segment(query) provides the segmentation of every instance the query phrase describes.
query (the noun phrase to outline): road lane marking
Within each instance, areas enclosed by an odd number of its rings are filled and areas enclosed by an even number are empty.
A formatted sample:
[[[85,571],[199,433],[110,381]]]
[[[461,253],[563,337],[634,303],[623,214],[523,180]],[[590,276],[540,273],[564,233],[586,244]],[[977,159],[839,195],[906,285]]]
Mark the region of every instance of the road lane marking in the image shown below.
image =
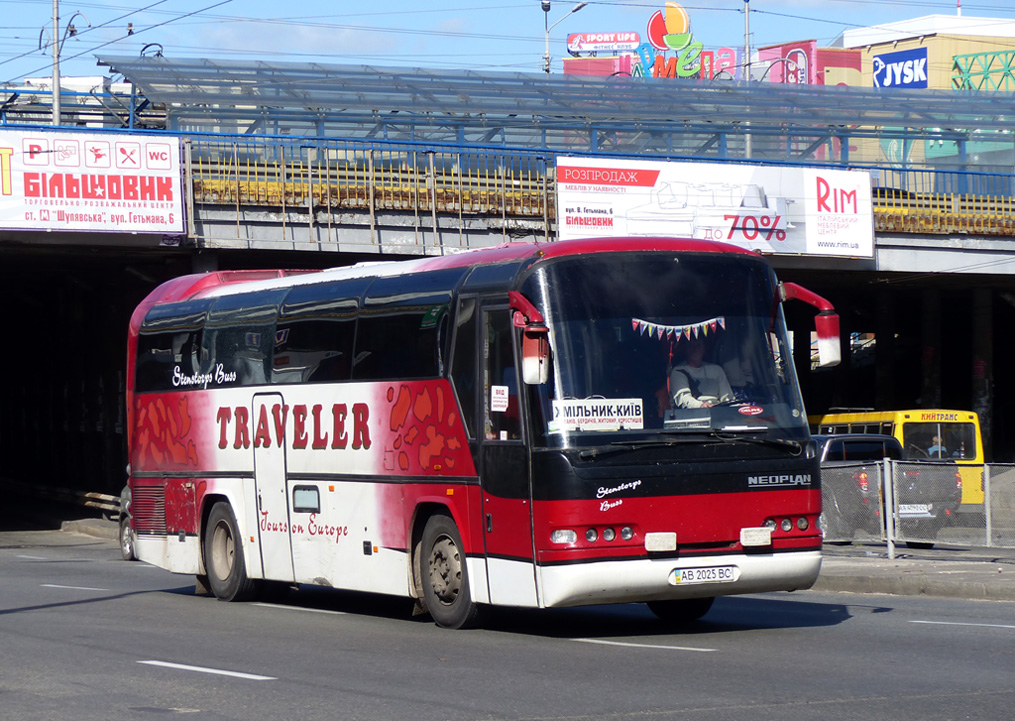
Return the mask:
[[[276,609],[308,612],[315,613],[339,615],[348,615],[344,612],[324,609],[318,609],[301,607],[261,602],[255,602],[250,605]]]
[[[598,639],[584,638],[571,639],[578,642],[607,645],[641,648],[671,650],[682,651],[705,652],[714,652],[718,649],[706,648],[677,646],[624,642],[610,641]]]
[[[987,628],[994,628],[1015,629],[1015,625],[1007,624],[989,624],[965,622],[947,622],[935,621],[911,620],[910,623],[933,625],[967,626]]]
[[[49,588],[90,591],[103,592],[107,592],[111,589],[88,587],[74,586],[54,584],[41,584],[41,587]]]
[[[33,556],[29,555],[17,555],[16,558],[24,559],[29,560],[48,560],[48,557]]]
[[[265,676],[225,670],[166,662],[154,660],[142,660],[137,663],[142,664],[149,665],[179,670],[191,671],[201,673],[226,676],[250,680],[266,681],[267,680],[277,680],[277,677]]]

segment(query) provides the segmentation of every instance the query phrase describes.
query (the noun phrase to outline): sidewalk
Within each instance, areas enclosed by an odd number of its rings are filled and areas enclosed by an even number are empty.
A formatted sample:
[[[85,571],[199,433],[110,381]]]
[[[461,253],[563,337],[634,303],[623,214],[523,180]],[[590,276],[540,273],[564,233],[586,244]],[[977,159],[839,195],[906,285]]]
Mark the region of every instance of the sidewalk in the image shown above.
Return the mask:
[[[813,590],[904,595],[922,595],[958,598],[1015,601],[1015,549],[973,548],[936,548],[932,550],[897,550],[895,560],[890,560],[884,545],[855,545],[824,550],[820,576]]]

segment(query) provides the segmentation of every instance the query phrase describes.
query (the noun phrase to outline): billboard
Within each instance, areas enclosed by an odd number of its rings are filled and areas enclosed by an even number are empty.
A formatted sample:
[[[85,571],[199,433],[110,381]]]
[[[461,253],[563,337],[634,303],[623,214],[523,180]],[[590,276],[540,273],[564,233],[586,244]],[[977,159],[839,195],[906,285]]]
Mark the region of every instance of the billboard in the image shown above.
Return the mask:
[[[557,157],[557,230],[559,239],[628,236],[664,236],[724,241],[760,253],[871,258],[874,251],[870,177],[868,172],[800,167],[769,167],[742,165]]]
[[[872,60],[873,86],[880,88],[928,88],[928,61],[927,46],[913,49],[883,54],[874,56]]]
[[[127,135],[2,130],[0,134],[0,229],[47,231],[102,231],[161,234],[184,232],[179,140],[174,137],[153,138]]]
[[[641,42],[637,32],[621,32],[619,33],[573,33],[568,36],[567,43],[567,49],[570,54],[577,56],[587,53],[596,53],[613,54],[626,51],[635,51]]]

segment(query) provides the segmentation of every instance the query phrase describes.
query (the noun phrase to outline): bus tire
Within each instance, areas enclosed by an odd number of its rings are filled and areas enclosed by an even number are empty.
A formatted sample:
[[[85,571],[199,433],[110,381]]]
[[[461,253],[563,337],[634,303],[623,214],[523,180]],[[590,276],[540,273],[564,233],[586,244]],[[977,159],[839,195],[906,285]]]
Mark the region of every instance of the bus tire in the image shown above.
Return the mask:
[[[221,601],[241,601],[253,598],[257,590],[257,583],[246,576],[242,543],[234,515],[229,504],[225,502],[218,502],[212,508],[206,524],[204,536],[204,549],[208,583],[215,596]]]
[[[119,540],[122,560],[131,561],[137,560],[135,543],[136,539],[135,532],[131,529],[129,517],[125,516],[119,521]]]
[[[647,603],[648,608],[661,620],[671,624],[683,624],[695,621],[704,616],[713,605],[714,597],[652,601]]]
[[[459,532],[453,520],[446,515],[438,514],[428,518],[422,534],[421,572],[423,592],[427,609],[437,625],[449,629],[469,628],[479,621],[479,605],[472,601],[466,559]]]

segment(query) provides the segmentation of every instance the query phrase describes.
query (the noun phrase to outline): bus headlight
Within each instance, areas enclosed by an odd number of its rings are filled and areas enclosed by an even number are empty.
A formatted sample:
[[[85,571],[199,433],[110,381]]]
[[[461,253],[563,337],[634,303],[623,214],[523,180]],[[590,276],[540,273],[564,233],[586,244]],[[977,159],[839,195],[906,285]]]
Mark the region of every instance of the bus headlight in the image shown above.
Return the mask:
[[[614,540],[616,536],[615,532],[613,528],[605,528],[602,535],[605,541],[610,542]]]
[[[633,528],[626,526],[621,529],[620,534],[622,540],[629,541],[633,538],[634,534]]]
[[[763,527],[767,528],[771,531],[774,531],[776,529],[777,525],[774,519],[768,519],[764,522]]]
[[[809,520],[805,517],[798,518],[796,523],[797,527],[800,531],[806,531],[809,526]]]
[[[552,532],[551,537],[551,542],[558,544],[574,544],[577,540],[577,533],[571,529],[557,529]]]
[[[780,522],[780,527],[782,531],[787,532],[791,531],[793,527],[793,521],[789,518],[785,518]]]
[[[585,536],[586,540],[591,543],[596,541],[598,538],[598,531],[594,528],[590,528],[586,530]]]

